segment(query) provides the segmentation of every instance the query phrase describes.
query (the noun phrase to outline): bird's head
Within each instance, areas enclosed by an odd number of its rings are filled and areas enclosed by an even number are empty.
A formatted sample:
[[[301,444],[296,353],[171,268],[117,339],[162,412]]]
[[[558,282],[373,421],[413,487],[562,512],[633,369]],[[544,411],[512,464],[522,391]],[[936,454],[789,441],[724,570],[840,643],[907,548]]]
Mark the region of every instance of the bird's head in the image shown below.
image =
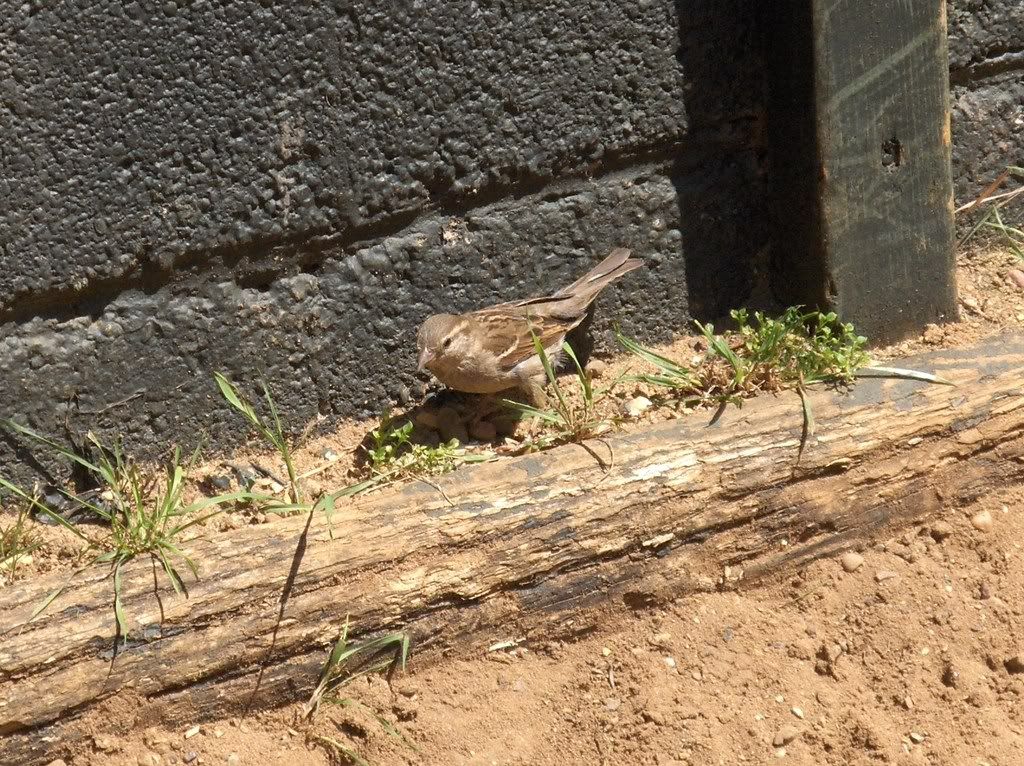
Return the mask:
[[[454,351],[458,350],[460,333],[466,323],[462,317],[449,314],[436,314],[427,318],[420,327],[417,337],[418,359],[417,369],[421,372],[444,367]]]

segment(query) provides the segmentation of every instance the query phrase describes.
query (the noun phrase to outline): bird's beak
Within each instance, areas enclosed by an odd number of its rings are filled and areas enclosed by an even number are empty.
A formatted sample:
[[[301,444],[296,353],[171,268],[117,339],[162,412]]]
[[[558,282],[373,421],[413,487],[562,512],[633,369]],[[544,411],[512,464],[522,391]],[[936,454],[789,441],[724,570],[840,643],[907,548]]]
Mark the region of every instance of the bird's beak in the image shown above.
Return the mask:
[[[419,353],[417,368],[418,372],[424,372],[427,365],[433,358],[429,348],[425,348]]]

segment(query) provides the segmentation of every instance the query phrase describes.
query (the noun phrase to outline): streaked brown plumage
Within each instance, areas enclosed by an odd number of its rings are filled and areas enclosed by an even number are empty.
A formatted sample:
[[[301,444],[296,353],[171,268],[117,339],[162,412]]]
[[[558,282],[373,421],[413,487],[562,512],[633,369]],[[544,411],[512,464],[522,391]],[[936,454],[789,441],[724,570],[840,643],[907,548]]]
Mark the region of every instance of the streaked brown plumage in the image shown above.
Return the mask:
[[[630,251],[620,247],[577,281],[549,296],[500,304],[460,315],[438,314],[427,318],[420,328],[417,339],[419,355],[418,370],[428,370],[449,388],[471,393],[491,394],[517,387],[532,392],[542,386],[544,373],[541,361],[535,350],[531,328],[551,358],[557,358],[566,334],[582,322],[590,305],[608,284],[642,265],[642,261],[630,258]]]

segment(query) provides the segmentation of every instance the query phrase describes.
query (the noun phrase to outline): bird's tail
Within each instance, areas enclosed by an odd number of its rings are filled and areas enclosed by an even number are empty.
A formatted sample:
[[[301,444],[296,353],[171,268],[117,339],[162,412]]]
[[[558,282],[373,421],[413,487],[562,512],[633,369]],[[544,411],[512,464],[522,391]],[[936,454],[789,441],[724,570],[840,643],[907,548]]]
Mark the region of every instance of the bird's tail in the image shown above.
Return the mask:
[[[564,299],[577,307],[580,312],[584,311],[600,292],[612,282],[629,272],[643,265],[642,259],[630,258],[631,251],[625,248],[616,248],[600,263],[579,279],[551,296],[554,299]]]

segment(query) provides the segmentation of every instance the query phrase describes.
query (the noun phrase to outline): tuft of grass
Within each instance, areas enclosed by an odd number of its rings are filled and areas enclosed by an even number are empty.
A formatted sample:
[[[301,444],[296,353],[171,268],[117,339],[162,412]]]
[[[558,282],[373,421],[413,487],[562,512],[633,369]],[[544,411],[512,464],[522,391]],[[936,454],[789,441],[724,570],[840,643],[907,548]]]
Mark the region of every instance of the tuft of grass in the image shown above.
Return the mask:
[[[32,506],[28,503],[20,503],[13,523],[0,528],[0,572],[6,572],[12,582],[16,578],[18,567],[23,561],[42,545],[42,540],[31,527],[30,515]]]
[[[180,568],[185,567],[197,581],[200,576],[195,562],[179,547],[182,533],[222,512],[226,504],[257,497],[246,492],[221,495],[186,504],[183,495],[188,473],[195,461],[197,453],[183,463],[180,450],[176,448],[168,462],[164,479],[147,476],[138,465],[124,454],[119,444],[107,448],[91,433],[86,436],[98,456],[91,461],[27,427],[7,419],[6,427],[53,450],[66,459],[86,469],[101,482],[102,490],[96,497],[61,491],[69,500],[89,509],[107,525],[106,534],[90,536],[35,497],[0,476],[0,486],[71,532],[84,542],[87,563],[47,596],[29,619],[42,613],[78,575],[93,566],[107,566],[113,585],[113,607],[116,625],[115,646],[119,637],[128,638],[128,622],[123,606],[122,574],[126,564],[138,558],[148,558],[153,566],[154,588],[157,581],[157,572],[161,570],[176,594],[189,596]]]
[[[297,506],[303,506],[303,494],[301,490],[301,481],[297,473],[289,440],[285,432],[273,398],[265,380],[260,379],[264,397],[271,416],[269,421],[258,414],[251,401],[242,394],[226,376],[219,372],[214,372],[214,378],[223,397],[231,406],[243,415],[264,440],[271,444],[278,453],[286,468],[289,485],[288,489],[291,502]]]
[[[866,349],[867,339],[856,332],[852,324],[840,322],[835,312],[802,311],[799,307],[790,307],[777,319],[755,311],[752,318],[744,308],[729,312],[737,329],[724,335],[715,334],[712,324],[696,323],[707,344],[707,351],[690,367],[658,354],[616,331],[619,344],[657,369],[655,374],[632,375],[630,379],[666,388],[694,404],[741,405],[743,400],[759,393],[792,390],[799,394],[803,415],[803,423],[798,462],[807,441],[814,432],[815,422],[807,392],[807,387],[818,384],[849,385],[858,377],[893,377],[948,384],[946,380],[934,374],[898,368],[869,366],[871,361]]]
[[[753,313],[753,321],[745,308],[730,313],[737,330],[726,335],[716,335],[712,325],[696,323],[707,344],[708,349],[692,368],[658,354],[617,332],[617,338],[623,347],[656,367],[658,373],[634,376],[630,379],[668,388],[698,402],[739,403],[744,399],[762,392],[774,392],[789,388],[798,389],[819,383],[850,384],[858,370],[870,361],[865,348],[868,339],[857,334],[851,324],[839,322],[835,313],[804,312],[798,307],[788,308],[780,318],[771,318],[760,312]]]
[[[958,244],[958,249],[963,246],[982,231],[997,234],[1008,248],[1020,259],[1024,262],[1024,229],[1007,221],[1003,214],[1012,203],[1024,195],[1024,184],[1008,191],[1000,192],[1000,188],[1011,178],[1024,182],[1024,167],[1008,166],[975,200],[957,209],[956,214],[970,213],[983,207],[985,211]]]
[[[354,642],[349,639],[350,623],[346,618],[339,637],[333,646],[321,671],[318,683],[304,709],[304,717],[311,718],[324,701],[338,703],[343,699],[337,694],[342,688],[358,678],[397,666],[402,672],[406,669],[410,646],[410,636],[404,632],[397,632],[361,642]]]
[[[417,749],[393,724],[378,713],[352,698],[339,694],[343,688],[357,679],[370,674],[398,668],[402,671],[406,669],[410,647],[410,636],[404,632],[397,632],[360,642],[354,642],[349,639],[350,622],[347,618],[339,637],[333,646],[321,671],[318,683],[304,709],[304,718],[311,719],[323,703],[344,707],[359,707],[368,711],[388,734],[400,740],[411,748]],[[312,738],[335,755],[356,766],[370,766],[369,762],[354,750],[334,738],[322,735],[316,735]]]
[[[561,350],[573,363],[573,378],[580,394],[576,397],[571,396],[557,377],[555,367],[538,337],[534,334],[533,341],[536,352],[541,360],[546,377],[554,398],[548,397],[548,406],[539,406],[503,399],[503,405],[526,417],[536,419],[549,427],[551,433],[542,438],[537,445],[542,448],[565,442],[581,442],[611,430],[613,422],[599,413],[599,405],[609,389],[594,389],[590,378],[586,373],[569,343],[563,342]]]

